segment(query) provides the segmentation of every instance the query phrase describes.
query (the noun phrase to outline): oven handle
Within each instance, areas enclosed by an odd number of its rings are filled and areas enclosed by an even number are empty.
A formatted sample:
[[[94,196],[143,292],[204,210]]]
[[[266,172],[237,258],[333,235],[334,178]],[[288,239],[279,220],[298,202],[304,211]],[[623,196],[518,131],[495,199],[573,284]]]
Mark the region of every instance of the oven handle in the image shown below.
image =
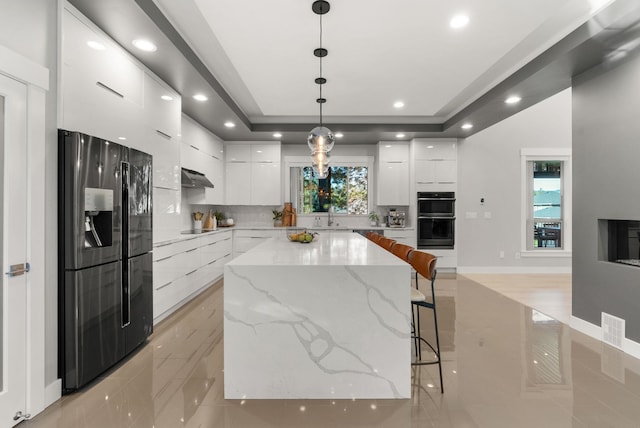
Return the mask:
[[[419,216],[418,219],[449,219],[454,220],[457,218],[454,216]]]
[[[457,199],[453,198],[418,198],[418,201],[454,201]]]

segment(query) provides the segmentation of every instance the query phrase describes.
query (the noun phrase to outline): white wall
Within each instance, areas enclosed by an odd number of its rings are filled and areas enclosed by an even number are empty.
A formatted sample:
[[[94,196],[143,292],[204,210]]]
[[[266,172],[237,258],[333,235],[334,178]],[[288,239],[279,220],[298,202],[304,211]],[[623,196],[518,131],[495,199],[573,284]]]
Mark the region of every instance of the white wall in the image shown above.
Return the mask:
[[[46,95],[46,116],[45,120],[46,134],[45,154],[46,158],[45,173],[46,177],[45,200],[46,212],[33,214],[44,217],[46,233],[42,241],[45,246],[46,310],[45,379],[45,383],[49,384],[57,379],[57,217],[57,87],[58,21],[62,4],[56,0],[29,0],[25,1],[7,0],[0,0],[0,8],[2,19],[0,27],[0,44],[30,59],[36,63],[49,69],[49,90]]]
[[[458,169],[457,218],[458,272],[529,272],[570,271],[571,257],[557,258],[544,257],[528,258],[518,258],[521,247],[521,170],[520,149],[525,148],[561,147],[572,148],[571,109],[571,89],[568,89],[535,105],[460,142],[458,152]],[[478,219],[466,219],[466,212],[477,212]],[[484,212],[491,212],[491,219],[484,219]],[[484,206],[480,202],[481,197],[485,199]],[[504,259],[498,256],[504,250]]]

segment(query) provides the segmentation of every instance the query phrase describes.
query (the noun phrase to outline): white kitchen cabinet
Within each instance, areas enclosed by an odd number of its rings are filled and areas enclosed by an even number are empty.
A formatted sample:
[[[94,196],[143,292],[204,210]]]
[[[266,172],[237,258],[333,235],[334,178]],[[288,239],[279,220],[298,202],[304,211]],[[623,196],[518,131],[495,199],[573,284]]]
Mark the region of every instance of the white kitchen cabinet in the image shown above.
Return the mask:
[[[153,186],[167,189],[180,190],[180,181],[181,177],[180,168],[180,144],[172,137],[148,127],[145,131],[145,136],[144,140],[146,143],[145,147],[140,149],[153,155]]]
[[[414,159],[419,160],[457,160],[457,139],[414,139]]]
[[[457,161],[453,160],[415,160],[415,178],[416,184],[452,184],[457,182]]]
[[[180,191],[155,187],[153,187],[153,242],[160,242],[175,238],[181,228],[181,218],[180,213],[181,195]]]
[[[251,163],[247,162],[227,162],[225,166],[225,201],[227,205],[251,205]]]
[[[384,236],[395,240],[400,243],[414,247],[416,246],[417,238],[415,229],[395,228],[388,228],[384,230]]]
[[[224,205],[225,178],[223,158],[224,150],[223,142],[216,136],[205,129],[188,116],[182,115],[181,159],[182,167],[200,172],[206,176],[213,184],[213,188],[206,188],[184,189],[189,204]]]
[[[154,322],[160,321],[181,306],[187,300],[209,284],[218,280],[222,277],[224,264],[232,258],[232,231],[218,231],[176,241],[154,247],[153,256],[154,310]]]
[[[395,205],[409,205],[409,192],[410,188],[409,183],[409,145],[405,143],[393,143],[379,142],[378,149],[377,204],[386,206]]]
[[[234,230],[233,243],[233,256],[234,258],[248,251],[258,245],[273,237],[276,237],[280,234],[286,233],[286,229],[280,230],[256,229],[239,229]]]
[[[143,89],[144,69],[110,39],[96,30],[92,29],[66,9],[63,15],[62,72],[62,103],[61,120],[63,128],[74,131],[78,131],[127,145],[135,146],[141,141],[144,127],[143,122]],[[104,46],[103,50],[92,49],[87,44],[88,40],[97,42]]]
[[[281,150],[279,143],[255,144],[244,144],[237,142],[231,142],[225,146],[225,201],[227,205],[280,205],[282,201],[281,192],[281,164],[280,160]]]
[[[144,109],[145,121],[149,128],[171,139],[177,141],[177,137],[181,130],[181,97],[163,82],[146,72],[144,75]]]

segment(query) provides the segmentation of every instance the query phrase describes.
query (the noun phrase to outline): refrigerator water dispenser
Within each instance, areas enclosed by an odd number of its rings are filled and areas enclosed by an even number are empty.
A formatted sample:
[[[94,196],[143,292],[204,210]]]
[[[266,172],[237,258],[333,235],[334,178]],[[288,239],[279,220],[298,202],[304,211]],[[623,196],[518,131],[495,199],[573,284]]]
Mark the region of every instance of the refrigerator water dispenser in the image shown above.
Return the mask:
[[[96,247],[104,247],[111,246],[113,242],[113,238],[112,234],[113,228],[113,190],[109,189],[85,188],[85,204],[84,208],[85,218],[85,248]]]

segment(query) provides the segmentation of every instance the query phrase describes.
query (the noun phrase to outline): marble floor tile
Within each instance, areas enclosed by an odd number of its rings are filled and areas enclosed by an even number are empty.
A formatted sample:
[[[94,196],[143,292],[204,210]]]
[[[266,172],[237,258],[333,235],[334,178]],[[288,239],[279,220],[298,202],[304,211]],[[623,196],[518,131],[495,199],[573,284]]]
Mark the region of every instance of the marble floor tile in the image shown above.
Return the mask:
[[[567,324],[570,314],[570,275],[459,275],[439,278],[435,284],[443,362],[444,394],[440,394],[438,365],[412,367],[412,398],[400,400],[225,400],[223,394],[224,374],[222,316],[222,283],[216,284],[159,325],[146,345],[124,361],[79,392],[67,395],[31,420],[23,422],[19,427],[36,428],[130,427],[153,428],[376,427],[491,427],[572,427],[640,427],[640,361],[572,329]],[[421,318],[422,332],[433,339],[433,317],[426,309]],[[424,292],[427,285],[426,281],[420,281]]]

